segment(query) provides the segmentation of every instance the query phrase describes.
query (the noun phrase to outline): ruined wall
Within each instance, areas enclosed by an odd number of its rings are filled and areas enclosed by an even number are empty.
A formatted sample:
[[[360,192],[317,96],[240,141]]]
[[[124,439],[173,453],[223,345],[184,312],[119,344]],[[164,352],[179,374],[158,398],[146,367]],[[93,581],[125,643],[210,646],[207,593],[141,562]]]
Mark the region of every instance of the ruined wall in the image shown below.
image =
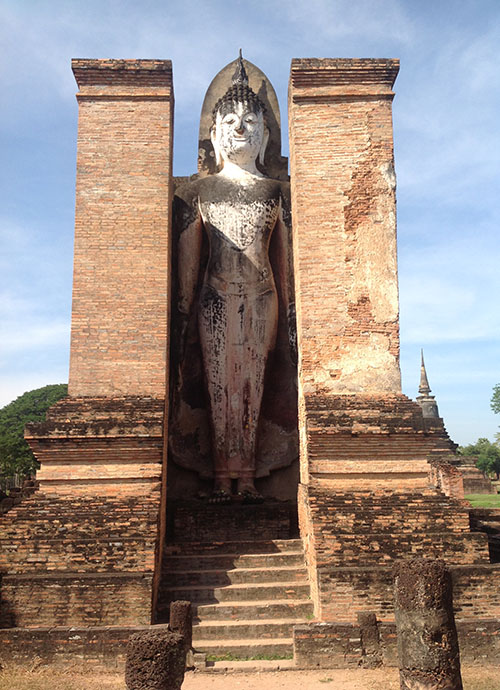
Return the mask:
[[[139,490],[139,495],[58,495],[36,492],[0,518],[0,628],[42,625],[113,625],[148,624],[151,618],[152,583],[157,533],[159,491],[143,496]]]
[[[28,424],[25,430],[25,436],[41,465],[37,475],[41,490],[46,493],[73,496],[145,496],[152,493],[159,500],[162,467],[164,414],[165,401],[130,396],[119,398],[67,397],[48,409],[46,422]]]
[[[72,67],[80,90],[77,96],[79,108],[75,232],[74,272],[69,395],[101,396],[138,395],[165,398],[166,382],[167,331],[169,307],[169,234],[171,191],[173,94],[171,61],[165,60],[73,60]]]
[[[296,626],[294,630],[294,650],[296,662],[299,668],[352,668],[381,666],[398,667],[396,628],[394,623],[378,622],[376,638],[369,646],[364,643],[362,626],[355,624],[346,624],[312,623],[308,625]],[[461,663],[470,665],[486,663],[496,665],[500,664],[500,619],[479,619],[475,622],[469,621],[457,621],[457,630],[459,642]]]
[[[320,566],[318,570],[319,587],[322,603],[320,620],[324,621],[353,623],[359,611],[374,611],[379,619],[386,621],[394,620],[391,566],[376,566],[368,561],[366,565],[351,567]],[[454,608],[457,620],[468,620],[492,618],[500,618],[500,570],[498,565],[477,564],[449,566],[453,578]],[[406,555],[415,555],[440,556],[439,550],[435,550],[431,547],[427,550],[416,550]]]

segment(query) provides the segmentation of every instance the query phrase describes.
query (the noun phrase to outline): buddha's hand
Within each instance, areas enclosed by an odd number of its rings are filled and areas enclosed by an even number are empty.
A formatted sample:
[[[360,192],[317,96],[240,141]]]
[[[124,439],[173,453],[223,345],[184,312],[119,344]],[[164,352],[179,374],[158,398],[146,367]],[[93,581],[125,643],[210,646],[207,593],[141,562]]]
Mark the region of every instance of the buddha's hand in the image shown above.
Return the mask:
[[[184,297],[180,297],[177,304],[178,311],[182,314],[186,316],[189,314],[189,301]]]

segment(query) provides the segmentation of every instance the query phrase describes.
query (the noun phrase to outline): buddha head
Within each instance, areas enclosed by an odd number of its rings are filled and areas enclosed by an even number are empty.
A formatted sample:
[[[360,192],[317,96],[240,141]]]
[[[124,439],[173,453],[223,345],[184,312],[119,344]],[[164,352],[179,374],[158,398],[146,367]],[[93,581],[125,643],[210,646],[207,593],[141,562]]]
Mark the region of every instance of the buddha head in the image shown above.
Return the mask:
[[[245,167],[258,159],[260,164],[264,164],[264,156],[269,137],[269,131],[265,122],[265,106],[248,84],[248,78],[243,63],[240,51],[237,68],[232,80],[232,85],[217,102],[213,110],[213,122],[211,130],[211,139],[218,165],[223,165],[227,160],[241,167]]]

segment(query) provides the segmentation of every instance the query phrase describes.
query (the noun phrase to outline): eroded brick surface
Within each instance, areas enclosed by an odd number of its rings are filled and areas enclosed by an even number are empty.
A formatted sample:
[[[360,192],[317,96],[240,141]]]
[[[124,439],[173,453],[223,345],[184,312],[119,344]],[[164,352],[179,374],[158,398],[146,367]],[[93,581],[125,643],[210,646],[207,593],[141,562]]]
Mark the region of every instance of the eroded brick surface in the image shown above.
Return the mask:
[[[398,305],[396,251],[395,185],[391,107],[393,95],[392,86],[399,68],[398,60],[293,59],[289,90],[290,155],[298,336],[301,364],[299,373],[302,393],[398,392],[400,388]]]

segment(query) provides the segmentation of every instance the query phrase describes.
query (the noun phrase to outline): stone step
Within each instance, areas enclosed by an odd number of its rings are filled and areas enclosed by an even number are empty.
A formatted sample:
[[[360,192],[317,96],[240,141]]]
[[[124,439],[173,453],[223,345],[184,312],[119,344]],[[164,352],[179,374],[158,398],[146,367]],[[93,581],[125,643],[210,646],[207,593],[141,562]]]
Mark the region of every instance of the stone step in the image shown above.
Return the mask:
[[[219,555],[246,555],[255,554],[259,555],[266,554],[296,552],[302,550],[302,543],[301,539],[271,539],[269,540],[250,540],[228,541],[199,542],[173,543],[167,544],[164,549],[164,557],[169,557],[177,555],[186,556],[191,555],[200,556],[216,554]]]
[[[224,639],[237,640],[241,640],[251,638],[264,640],[269,639],[289,638],[293,636],[293,626],[305,623],[303,619],[262,619],[257,621],[217,621],[203,622],[193,625],[193,640],[195,649],[197,640],[220,640]]]
[[[248,554],[207,554],[168,556],[163,558],[163,571],[170,573],[178,571],[211,569],[228,570],[238,567],[243,568],[271,568],[285,566],[304,566],[304,556],[301,550],[282,553]]]
[[[233,660],[209,662],[204,667],[200,667],[196,670],[206,673],[257,673],[265,671],[296,670],[296,665],[294,659],[287,658],[272,660],[260,659],[240,661]]]
[[[254,659],[259,660],[269,658],[293,658],[293,638],[282,638],[261,640],[260,638],[248,638],[241,640],[222,639],[218,640],[197,640],[194,647],[197,652],[207,653],[208,661],[213,657],[229,657],[233,660],[242,659]]]
[[[313,604],[310,599],[305,597],[301,599],[288,599],[253,602],[228,601],[217,604],[193,604],[193,619],[199,621],[211,621],[215,620],[228,621],[235,620],[242,621],[246,620],[255,621],[263,619],[283,619],[287,618],[309,620],[313,615]]]
[[[347,510],[358,508],[366,510],[368,506],[375,506],[380,508],[390,510],[396,508],[406,508],[411,507],[416,509],[441,508],[459,507],[465,511],[469,509],[466,505],[457,499],[456,501],[441,495],[429,495],[419,496],[403,494],[395,494],[391,496],[378,497],[368,493],[349,494],[343,495],[329,495],[324,497],[328,499],[329,505],[345,508]]]
[[[200,586],[196,587],[161,587],[162,597],[170,601],[181,600],[188,600],[194,603],[202,604],[208,604],[221,602],[250,601],[277,599],[297,599],[309,596],[309,583],[305,578],[303,582],[293,582],[274,584],[234,584],[223,587]]]
[[[192,587],[203,586],[220,587],[231,584],[272,583],[300,581],[305,581],[307,577],[305,566],[300,566],[269,568],[253,568],[247,569],[239,568],[227,570],[210,569],[187,571],[174,571],[165,575],[163,580],[166,587]]]

